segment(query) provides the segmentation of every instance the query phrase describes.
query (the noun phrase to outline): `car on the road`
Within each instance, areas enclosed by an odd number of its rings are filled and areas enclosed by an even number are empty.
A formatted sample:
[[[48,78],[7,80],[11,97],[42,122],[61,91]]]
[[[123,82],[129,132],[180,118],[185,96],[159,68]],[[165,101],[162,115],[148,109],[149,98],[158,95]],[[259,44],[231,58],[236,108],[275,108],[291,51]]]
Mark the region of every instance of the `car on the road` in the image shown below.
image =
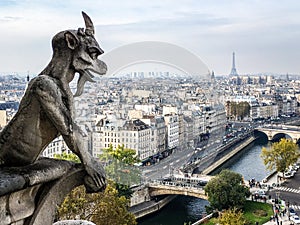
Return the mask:
[[[292,170],[297,171],[299,168],[299,164],[298,166],[295,162],[293,165],[289,166],[289,170]]]
[[[294,223],[292,224],[296,224],[294,225],[298,224],[296,225],[300,224],[300,219],[296,214],[295,216],[293,216],[289,219]]]
[[[296,216],[296,213],[294,209],[293,208],[289,208],[289,215],[292,216]]]
[[[294,175],[294,173],[292,173],[289,171],[285,171],[284,173],[281,172],[277,174],[279,175],[277,176],[288,179],[293,177]]]
[[[291,169],[288,170],[288,171],[292,176],[293,177],[296,173],[296,171]]]
[[[197,185],[198,186],[205,186],[208,182],[209,181],[202,180],[198,182]]]
[[[257,200],[257,198],[264,199],[262,198],[267,198],[267,196],[264,190],[261,189],[256,191],[255,190],[254,195]]]

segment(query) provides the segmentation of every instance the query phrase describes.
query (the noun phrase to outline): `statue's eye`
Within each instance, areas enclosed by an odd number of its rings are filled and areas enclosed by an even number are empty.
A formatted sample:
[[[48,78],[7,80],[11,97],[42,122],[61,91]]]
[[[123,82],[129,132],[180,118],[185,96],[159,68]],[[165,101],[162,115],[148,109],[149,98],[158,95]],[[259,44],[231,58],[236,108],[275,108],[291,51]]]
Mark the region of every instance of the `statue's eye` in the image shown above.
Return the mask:
[[[94,61],[100,54],[100,53],[99,49],[94,47],[90,47],[89,49],[88,47],[88,51],[90,56]]]

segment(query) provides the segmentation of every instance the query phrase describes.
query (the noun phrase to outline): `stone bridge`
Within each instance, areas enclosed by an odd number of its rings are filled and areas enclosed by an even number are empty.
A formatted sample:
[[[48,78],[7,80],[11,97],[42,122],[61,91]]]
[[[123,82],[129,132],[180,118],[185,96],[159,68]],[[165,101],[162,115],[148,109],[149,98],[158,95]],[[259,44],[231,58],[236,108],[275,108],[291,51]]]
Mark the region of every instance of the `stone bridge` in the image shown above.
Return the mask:
[[[152,182],[148,184],[149,186],[149,193],[151,197],[162,195],[183,195],[190,196],[203,199],[207,199],[208,198],[204,191],[203,187],[195,185],[196,184],[187,184],[183,183],[183,184],[173,182],[169,182],[157,181],[156,182]]]
[[[265,126],[256,128],[255,130],[262,132],[267,135],[269,141],[279,138],[285,137],[288,136],[287,138],[288,138],[292,139],[295,143],[299,142],[300,138],[300,127],[296,126],[282,125],[271,125],[269,126]]]

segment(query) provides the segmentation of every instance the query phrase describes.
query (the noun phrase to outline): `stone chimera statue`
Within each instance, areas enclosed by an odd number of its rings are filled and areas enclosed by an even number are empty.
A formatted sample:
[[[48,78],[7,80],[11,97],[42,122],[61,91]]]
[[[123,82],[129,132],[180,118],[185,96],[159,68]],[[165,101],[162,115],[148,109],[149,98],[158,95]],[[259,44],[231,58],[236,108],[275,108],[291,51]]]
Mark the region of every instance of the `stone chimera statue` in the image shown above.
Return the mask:
[[[73,95],[70,89],[69,84],[74,78],[75,73],[80,73],[75,96],[81,95],[86,81],[93,81],[93,76],[91,71],[101,75],[105,74],[107,70],[106,64],[96,58],[104,52],[99,46],[94,36],[94,27],[90,18],[83,11],[82,13],[87,29],[80,28],[77,30],[67,30],[56,34],[52,40],[53,55],[49,64],[38,76],[31,80],[25,93],[20,103],[19,110],[10,122],[3,130],[0,135],[0,167],[17,166],[22,166],[30,164],[36,161],[47,145],[57,137],[61,135],[70,149],[78,155],[88,175],[85,180],[85,184],[88,192],[104,190],[106,182],[104,171],[100,163],[93,159],[91,155],[81,142],[82,136],[80,129],[75,123]]]

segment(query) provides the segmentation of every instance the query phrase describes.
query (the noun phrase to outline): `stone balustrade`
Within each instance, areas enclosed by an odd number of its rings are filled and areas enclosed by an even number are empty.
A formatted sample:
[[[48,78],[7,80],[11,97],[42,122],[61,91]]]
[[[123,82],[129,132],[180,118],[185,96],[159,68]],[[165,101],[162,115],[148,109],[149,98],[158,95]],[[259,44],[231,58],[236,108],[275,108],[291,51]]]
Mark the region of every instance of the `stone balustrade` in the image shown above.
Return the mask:
[[[191,196],[204,199],[208,199],[203,188],[195,185],[193,184],[181,184],[170,182],[153,182],[148,184],[149,188],[149,193],[151,197],[157,196],[160,195],[182,195]]]

